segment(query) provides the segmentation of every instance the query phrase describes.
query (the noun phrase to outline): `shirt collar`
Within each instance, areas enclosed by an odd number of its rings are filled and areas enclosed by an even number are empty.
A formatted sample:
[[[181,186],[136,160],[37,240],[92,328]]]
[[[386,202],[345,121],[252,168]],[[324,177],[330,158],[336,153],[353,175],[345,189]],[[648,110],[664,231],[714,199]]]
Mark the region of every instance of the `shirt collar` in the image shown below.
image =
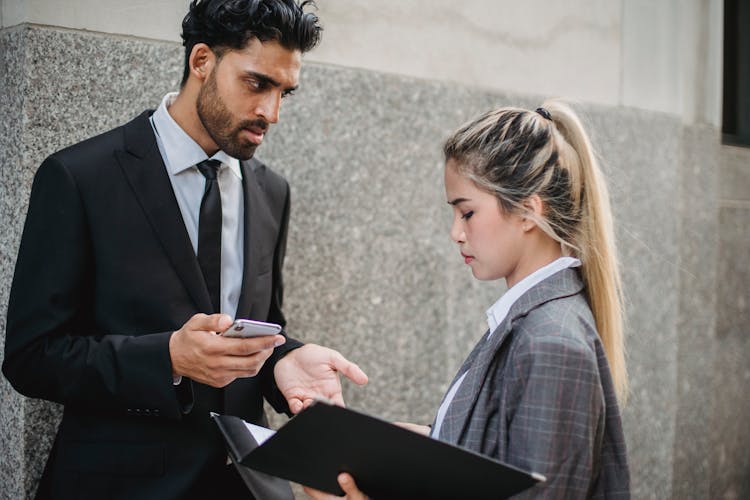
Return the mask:
[[[490,335],[495,331],[505,318],[513,304],[525,293],[534,286],[549,277],[564,269],[571,267],[577,267],[581,265],[580,259],[571,257],[560,257],[551,263],[535,271],[517,283],[503,294],[486,312]]]
[[[161,141],[167,161],[167,169],[171,175],[176,175],[209,158],[203,150],[174,120],[167,110],[178,94],[174,92],[165,95],[160,105],[152,116],[153,126]],[[242,178],[239,160],[220,150],[210,158],[218,160],[229,168],[238,178]]]

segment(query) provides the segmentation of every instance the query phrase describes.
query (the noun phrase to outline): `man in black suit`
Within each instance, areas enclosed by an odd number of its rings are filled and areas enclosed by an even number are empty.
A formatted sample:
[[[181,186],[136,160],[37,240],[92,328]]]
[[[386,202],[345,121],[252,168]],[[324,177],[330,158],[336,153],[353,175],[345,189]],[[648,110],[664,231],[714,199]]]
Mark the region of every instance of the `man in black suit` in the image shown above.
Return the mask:
[[[194,0],[183,23],[185,71],[180,93],[166,95],[157,111],[147,111],[125,125],[51,155],[44,161],[35,177],[10,296],[3,372],[15,388],[25,395],[63,403],[65,412],[38,491],[38,498],[201,498],[216,495],[247,498],[248,493],[235,471],[227,466],[225,446],[208,413],[212,411],[236,415],[253,422],[263,422],[263,396],[279,411],[297,413],[317,395],[342,402],[338,371],[359,384],[367,382],[365,374],[335,351],[279,335],[242,339],[219,336],[238,317],[286,324],[282,312],[282,275],[289,211],[289,188],[285,180],[252,157],[269,126],[277,121],[281,100],[297,87],[302,53],[317,45],[320,31],[317,17],[292,0]]]

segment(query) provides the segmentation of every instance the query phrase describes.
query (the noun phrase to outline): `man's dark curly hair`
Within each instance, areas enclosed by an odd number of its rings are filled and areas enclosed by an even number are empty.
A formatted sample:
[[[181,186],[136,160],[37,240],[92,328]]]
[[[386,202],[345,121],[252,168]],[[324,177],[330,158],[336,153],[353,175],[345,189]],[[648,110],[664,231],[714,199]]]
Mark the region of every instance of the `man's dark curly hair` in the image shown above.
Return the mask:
[[[295,0],[193,0],[190,4],[189,10],[182,23],[182,37],[185,50],[185,64],[182,85],[186,83],[189,73],[189,57],[194,46],[199,43],[206,43],[220,58],[227,49],[243,49],[251,39],[255,38],[262,42],[276,41],[289,50],[299,50],[304,53],[315,47],[319,42],[322,30],[317,16],[310,12],[304,12],[305,6],[315,7],[314,0],[307,0],[299,3]]]

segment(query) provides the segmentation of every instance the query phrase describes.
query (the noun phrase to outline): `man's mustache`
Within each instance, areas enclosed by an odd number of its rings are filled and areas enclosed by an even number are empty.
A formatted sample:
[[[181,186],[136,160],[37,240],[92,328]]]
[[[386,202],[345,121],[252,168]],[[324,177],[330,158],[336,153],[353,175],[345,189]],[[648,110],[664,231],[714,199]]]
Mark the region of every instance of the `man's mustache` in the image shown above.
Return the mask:
[[[266,120],[262,119],[256,119],[254,120],[247,120],[240,123],[238,128],[240,129],[259,128],[264,134],[267,130],[270,124]]]

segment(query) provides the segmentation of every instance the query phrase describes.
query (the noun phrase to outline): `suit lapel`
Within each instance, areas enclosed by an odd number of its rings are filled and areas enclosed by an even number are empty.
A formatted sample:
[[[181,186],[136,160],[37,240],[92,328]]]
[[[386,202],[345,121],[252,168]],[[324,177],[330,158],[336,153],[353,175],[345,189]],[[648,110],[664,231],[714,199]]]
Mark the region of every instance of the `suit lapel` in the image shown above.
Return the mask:
[[[208,311],[212,309],[209,295],[204,281],[178,205],[149,120],[148,110],[124,126],[125,142],[125,150],[115,152],[119,164],[147,218],[156,236],[199,311]]]
[[[255,300],[254,291],[254,285],[259,273],[260,258],[270,253],[265,248],[268,243],[263,239],[263,235],[276,234],[272,231],[269,231],[268,224],[273,224],[271,215],[268,208],[263,202],[263,196],[254,167],[255,160],[241,162],[243,189],[244,221],[244,257],[242,287],[236,313],[237,318],[252,318]]]
[[[475,349],[464,364],[468,365],[466,375],[462,383],[446,413],[441,431],[441,437],[451,443],[458,444],[467,432],[471,416],[486,382],[489,369],[506,341],[510,341],[510,334],[516,320],[527,315],[530,311],[551,300],[577,294],[582,290],[583,286],[575,269],[568,268],[556,273],[530,289],[513,304],[505,318],[489,338],[484,337],[482,342]]]

